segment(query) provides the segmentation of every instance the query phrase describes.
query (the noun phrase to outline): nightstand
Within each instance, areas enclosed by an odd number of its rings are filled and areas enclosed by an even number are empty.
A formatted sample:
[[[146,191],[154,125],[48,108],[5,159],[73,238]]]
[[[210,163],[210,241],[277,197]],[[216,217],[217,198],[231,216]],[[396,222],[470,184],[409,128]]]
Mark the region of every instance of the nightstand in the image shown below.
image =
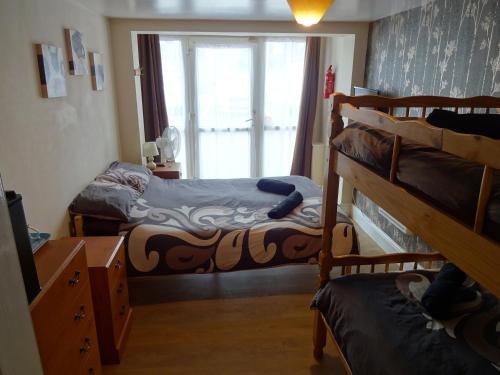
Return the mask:
[[[132,317],[132,310],[129,304],[125,250],[122,236],[110,237],[80,237],[86,244],[87,263],[89,272],[92,295],[101,360],[103,364],[114,364],[119,363],[130,328]]]
[[[181,177],[181,163],[171,162],[171,163],[167,163],[166,162],[164,166],[158,166],[152,171],[154,175],[164,179],[180,179]]]

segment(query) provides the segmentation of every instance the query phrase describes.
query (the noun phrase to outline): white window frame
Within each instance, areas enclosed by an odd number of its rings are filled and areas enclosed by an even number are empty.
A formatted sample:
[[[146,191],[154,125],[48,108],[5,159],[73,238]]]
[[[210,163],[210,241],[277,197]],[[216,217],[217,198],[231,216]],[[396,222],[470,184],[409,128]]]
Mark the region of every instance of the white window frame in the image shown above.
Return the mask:
[[[252,178],[262,176],[263,168],[264,122],[266,50],[265,46],[266,40],[305,40],[305,37],[267,37],[263,36],[255,37],[207,36],[161,35],[160,41],[181,41],[184,68],[186,121],[185,126],[185,138],[190,142],[183,142],[186,149],[186,164],[187,178],[198,178],[200,174],[199,158],[198,117],[196,113],[197,96],[195,79],[196,75],[196,65],[194,49],[197,43],[251,46],[253,55],[251,78],[252,101],[251,105],[252,113],[250,132],[251,145],[250,168]]]

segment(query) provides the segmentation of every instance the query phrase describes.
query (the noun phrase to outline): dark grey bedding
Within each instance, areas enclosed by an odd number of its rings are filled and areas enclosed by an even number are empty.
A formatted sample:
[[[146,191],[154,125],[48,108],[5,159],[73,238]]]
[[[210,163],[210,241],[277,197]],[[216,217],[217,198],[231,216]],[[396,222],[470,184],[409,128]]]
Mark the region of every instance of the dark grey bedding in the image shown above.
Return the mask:
[[[152,176],[144,193],[131,209],[129,223],[120,224],[120,232],[126,236],[129,265],[129,275],[194,273],[228,271],[269,267],[292,263],[315,263],[321,246],[322,227],[320,221],[322,194],[320,188],[307,178],[296,176],[282,177],[278,179],[294,184],[305,200],[291,213],[282,219],[274,220],[268,218],[267,212],[286,197],[280,195],[259,191],[256,186],[257,179],[205,180],[165,180]],[[335,231],[334,244],[348,253],[358,248],[353,226],[348,218],[339,213],[338,218],[340,230]]]
[[[403,140],[399,157],[397,178],[398,182],[410,191],[429,201],[435,206],[452,215],[456,218],[471,226],[474,221],[483,170],[483,166],[435,149]],[[344,154],[360,162],[380,175],[388,177],[390,169],[394,137],[389,133],[358,123],[353,123],[347,127],[334,140],[335,147]],[[494,239],[500,242],[500,171],[495,171],[494,175],[492,192],[487,209],[484,229],[484,233]]]
[[[318,308],[324,316],[351,368],[354,375],[412,375],[438,375],[483,375],[500,373],[500,306],[497,299],[480,288],[473,286],[477,296],[476,300],[465,304],[454,306],[457,317],[444,321],[437,321],[428,316],[419,301],[435,275],[430,272],[379,274],[364,274],[341,277],[331,281],[316,295],[312,303],[312,308]]]

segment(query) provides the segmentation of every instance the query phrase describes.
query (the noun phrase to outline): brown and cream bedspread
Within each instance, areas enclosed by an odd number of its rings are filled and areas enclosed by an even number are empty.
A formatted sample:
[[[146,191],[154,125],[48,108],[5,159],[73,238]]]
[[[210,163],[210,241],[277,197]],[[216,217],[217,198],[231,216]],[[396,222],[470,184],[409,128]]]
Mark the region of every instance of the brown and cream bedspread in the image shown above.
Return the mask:
[[[281,220],[272,220],[267,217],[267,212],[285,197],[259,191],[256,186],[257,179],[203,180],[165,180],[152,176],[144,193],[132,208],[130,215],[131,223],[120,225],[120,230],[126,237],[129,271],[130,276],[144,275],[218,272],[269,267],[293,263],[315,263],[321,246],[322,227],[320,221],[322,194],[318,186],[305,177],[291,176],[279,179],[294,184],[305,200],[290,214]],[[334,232],[334,246],[347,253],[358,250],[354,228],[348,218],[339,213],[338,226]]]
[[[468,286],[476,294],[475,299],[453,305],[454,317],[448,320],[439,321],[430,317],[420,303],[423,294],[435,276],[434,272],[416,271],[403,273],[361,274],[342,277],[333,280],[317,293],[311,306],[320,310],[330,328],[354,375],[399,375],[403,374],[452,375],[500,374],[500,305],[495,297],[476,285]]]

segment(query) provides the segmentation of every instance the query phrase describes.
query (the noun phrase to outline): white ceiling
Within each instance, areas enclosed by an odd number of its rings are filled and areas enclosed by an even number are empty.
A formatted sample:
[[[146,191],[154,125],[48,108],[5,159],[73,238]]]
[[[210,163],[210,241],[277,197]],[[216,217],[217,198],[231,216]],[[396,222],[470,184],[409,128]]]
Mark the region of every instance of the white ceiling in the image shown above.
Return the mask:
[[[293,19],[286,0],[77,0],[83,5],[109,17],[126,18],[155,18],[178,19],[244,20],[284,21]],[[422,5],[429,0],[335,0],[324,19],[328,21],[371,21]]]

